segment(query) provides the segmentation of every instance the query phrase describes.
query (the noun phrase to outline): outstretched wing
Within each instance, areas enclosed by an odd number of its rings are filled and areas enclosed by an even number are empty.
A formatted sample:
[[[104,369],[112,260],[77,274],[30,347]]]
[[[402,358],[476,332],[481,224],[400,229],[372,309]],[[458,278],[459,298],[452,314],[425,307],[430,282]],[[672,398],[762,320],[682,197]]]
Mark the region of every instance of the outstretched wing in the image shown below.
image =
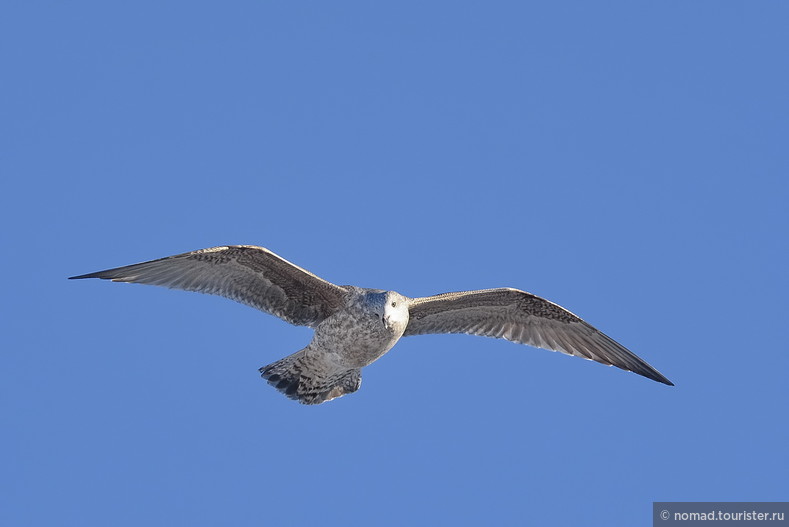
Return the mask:
[[[450,293],[428,297],[412,299],[410,303],[410,320],[403,336],[434,333],[462,333],[507,339],[516,342],[585,358],[633,372],[662,383],[673,385],[669,380],[640,358],[612,339],[567,310],[543,298],[512,288],[495,289]]]
[[[71,279],[98,278],[121,282],[141,283],[223,296],[274,315],[290,323],[314,327],[344,305],[345,289],[322,279],[282,258],[265,248],[253,246],[223,246],[199,250],[151,261],[73,277]]]

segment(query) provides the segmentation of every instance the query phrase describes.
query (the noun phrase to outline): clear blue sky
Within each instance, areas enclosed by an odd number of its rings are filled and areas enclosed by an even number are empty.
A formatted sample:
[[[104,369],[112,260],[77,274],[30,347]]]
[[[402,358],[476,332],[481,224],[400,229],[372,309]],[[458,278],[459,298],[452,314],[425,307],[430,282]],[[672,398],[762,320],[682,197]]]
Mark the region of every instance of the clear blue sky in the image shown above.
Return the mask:
[[[786,500],[789,432],[786,416],[789,349],[786,342],[789,173],[789,8],[785,2],[311,2],[252,2],[214,4],[199,2],[11,2],[0,12],[0,193],[3,257],[0,524],[12,526],[269,525],[650,525],[653,500]],[[409,337],[365,371],[362,390],[327,404],[307,408],[284,398],[259,378],[257,368],[304,347],[312,333],[225,299],[144,286],[65,280],[69,276],[220,244],[260,244],[336,283],[393,289],[410,296],[509,285],[544,296],[570,309],[636,352],[677,384],[672,388],[595,363],[497,340],[466,336]]]

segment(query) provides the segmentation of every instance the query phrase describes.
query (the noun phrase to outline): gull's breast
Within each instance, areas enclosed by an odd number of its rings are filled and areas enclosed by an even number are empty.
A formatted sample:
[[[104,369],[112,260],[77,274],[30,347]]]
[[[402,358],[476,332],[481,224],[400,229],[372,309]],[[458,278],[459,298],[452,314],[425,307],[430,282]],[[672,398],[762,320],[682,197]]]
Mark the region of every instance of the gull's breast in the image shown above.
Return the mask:
[[[326,319],[316,328],[314,337],[310,345],[314,349],[319,349],[334,356],[334,360],[346,367],[359,368],[370,364],[379,358],[395,345],[402,334],[402,327],[385,327],[381,320],[367,316],[353,316],[356,314],[345,312],[339,312]]]

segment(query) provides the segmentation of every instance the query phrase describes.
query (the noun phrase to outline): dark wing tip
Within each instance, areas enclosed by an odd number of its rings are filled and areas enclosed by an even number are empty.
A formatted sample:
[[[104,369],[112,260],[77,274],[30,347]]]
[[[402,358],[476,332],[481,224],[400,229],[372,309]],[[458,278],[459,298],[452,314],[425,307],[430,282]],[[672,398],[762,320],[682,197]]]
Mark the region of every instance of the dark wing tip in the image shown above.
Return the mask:
[[[661,374],[658,373],[658,377],[653,380],[655,380],[669,386],[675,386],[674,383]]]
[[[619,367],[633,372],[639,375],[663,384],[670,386],[675,386],[672,382],[653,367],[638,357],[633,355],[638,362],[635,367],[616,364],[615,365]]]
[[[632,357],[636,359],[637,363],[635,365],[631,364],[613,363],[613,365],[625,370],[630,371],[651,380],[670,386],[675,386],[672,382],[658,371],[640,358],[633,354]]]
[[[101,278],[100,274],[102,273],[98,272],[94,272],[96,273],[91,273],[87,274],[68,277],[69,280],[83,279],[90,278]]]
[[[674,383],[661,374],[656,370],[655,371],[653,368],[647,371],[634,371],[638,374],[655,381],[665,384],[669,386],[674,386]]]
[[[68,278],[69,280],[95,278],[106,279],[118,281],[124,277],[124,273],[118,272],[126,268],[119,268],[115,269],[112,269],[90,273],[82,275],[73,276]]]

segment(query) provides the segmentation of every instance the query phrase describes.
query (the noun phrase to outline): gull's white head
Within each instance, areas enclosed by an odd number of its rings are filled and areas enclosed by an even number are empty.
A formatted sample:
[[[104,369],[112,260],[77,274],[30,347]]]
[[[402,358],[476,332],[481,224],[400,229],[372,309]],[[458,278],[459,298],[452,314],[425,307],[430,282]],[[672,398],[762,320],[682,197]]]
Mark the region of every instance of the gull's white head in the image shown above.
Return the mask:
[[[387,291],[383,292],[370,293],[367,300],[375,315],[383,324],[387,330],[402,334],[408,323],[409,318],[408,299],[399,293],[392,291]]]

